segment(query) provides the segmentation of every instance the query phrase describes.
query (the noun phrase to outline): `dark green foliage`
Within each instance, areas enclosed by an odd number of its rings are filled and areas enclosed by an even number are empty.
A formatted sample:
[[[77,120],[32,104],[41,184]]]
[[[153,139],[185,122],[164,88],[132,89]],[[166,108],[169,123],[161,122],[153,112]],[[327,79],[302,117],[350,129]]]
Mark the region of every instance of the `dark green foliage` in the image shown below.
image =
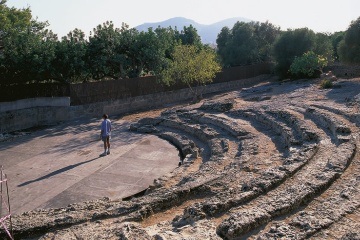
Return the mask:
[[[331,36],[330,34],[320,33],[316,33],[315,44],[313,52],[326,58],[327,61],[332,61],[333,59],[334,54],[332,45]]]
[[[8,85],[37,82],[54,82],[52,81],[71,83],[92,80],[99,80],[129,78],[147,75],[155,75],[160,73],[171,65],[174,49],[178,44],[193,45],[200,49],[204,47],[196,29],[191,26],[185,28],[181,31],[165,28],[149,29],[145,32],[140,32],[124,24],[120,28],[116,28],[112,22],[108,21],[96,27],[87,39],[82,31],[78,29],[72,31],[60,40],[51,31],[47,30],[48,22],[39,22],[33,19],[29,8],[19,10],[7,7],[5,1],[1,1],[0,8],[0,85]]]
[[[350,63],[360,63],[360,17],[356,20],[351,22],[350,26],[349,27],[346,31],[344,37],[344,38],[339,44],[338,50],[339,58],[341,62]]]
[[[147,29],[148,31],[140,32],[124,24],[120,28],[116,28],[113,23],[109,21],[97,26],[87,39],[81,30],[75,29],[66,36],[59,40],[56,35],[46,28],[50,25],[46,22],[40,22],[33,18],[30,8],[22,9],[10,8],[6,6],[6,0],[0,0],[0,86],[38,82],[60,82],[71,83],[92,80],[99,80],[129,78],[148,75],[159,75],[173,66],[175,49],[180,45],[193,46],[200,52],[204,50],[208,53],[212,51],[216,59],[220,59],[224,67],[253,64],[263,62],[276,61],[276,68],[281,77],[289,76],[290,67],[296,57],[301,57],[305,52],[312,51],[317,55],[324,56],[328,62],[334,55],[332,50],[338,46],[340,58],[344,61],[352,62],[360,61],[359,32],[360,18],[351,24],[344,37],[340,34],[329,35],[321,33],[317,34],[306,28],[286,31],[281,34],[279,28],[268,22],[263,23],[255,22],[246,23],[238,21],[231,29],[224,27],[218,35],[216,52],[208,46],[202,44],[196,29],[191,25],[180,30],[170,28]]]
[[[267,22],[264,23],[254,22],[247,23],[243,22],[237,22],[230,31],[229,27],[224,27],[218,35],[217,40],[218,53],[225,67],[253,64],[256,63],[269,61],[272,59],[271,52],[272,45],[280,32],[279,28]]]
[[[70,32],[69,32],[67,36],[63,37],[61,42],[57,42],[55,51],[56,57],[53,62],[53,65],[56,70],[54,72],[55,78],[60,81],[67,82],[77,82],[86,80],[90,76],[87,70],[86,61],[86,57],[87,43],[85,39],[85,35],[80,29],[76,29]]]
[[[120,30],[114,27],[113,23],[108,21],[108,22],[102,24],[93,29],[93,34],[91,37],[90,35],[86,56],[89,71],[93,79],[99,80],[105,78],[117,79],[120,75],[120,64],[124,61],[120,51],[119,52],[120,44]]]
[[[340,60],[339,59],[338,50],[339,44],[344,38],[345,32],[341,31],[342,32],[336,32],[330,36],[331,41],[333,49],[333,59],[336,61]]]
[[[183,30],[182,30],[179,32],[176,28],[174,33],[177,39],[180,40],[183,45],[193,45],[199,47],[203,46],[202,45],[200,36],[198,34],[196,29],[191,25],[188,27],[184,26]]]
[[[306,28],[300,28],[302,29],[288,30],[283,32],[279,39],[275,42],[274,47],[274,55],[276,62],[276,71],[279,76],[283,78],[289,77],[289,72],[290,66],[294,60],[296,56],[302,56],[305,52],[314,50],[316,41],[316,35],[313,31]]]
[[[0,85],[7,85],[17,83],[25,83],[33,81],[39,81],[48,80],[52,78],[53,69],[52,62],[55,58],[55,45],[58,37],[50,31],[45,28],[48,26],[47,22],[38,22],[35,20],[29,20],[31,17],[31,13],[29,9],[18,10],[7,8],[2,5],[4,11],[1,14],[1,22],[5,25],[1,25],[0,33]]]

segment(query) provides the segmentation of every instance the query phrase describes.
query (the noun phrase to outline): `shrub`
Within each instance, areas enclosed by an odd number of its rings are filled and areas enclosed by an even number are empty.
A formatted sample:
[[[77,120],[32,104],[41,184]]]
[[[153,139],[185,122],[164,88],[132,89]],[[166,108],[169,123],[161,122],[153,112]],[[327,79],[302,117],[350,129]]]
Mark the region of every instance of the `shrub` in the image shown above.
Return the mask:
[[[333,84],[331,80],[325,79],[323,80],[321,80],[320,84],[320,88],[323,89],[328,89],[333,87]]]
[[[319,55],[316,55],[313,51],[309,51],[305,53],[300,57],[295,57],[295,58],[293,62],[290,66],[290,72],[293,76],[298,78],[305,77],[312,78],[319,77],[320,72],[322,72],[322,68],[326,66],[327,62],[326,58],[323,57]]]

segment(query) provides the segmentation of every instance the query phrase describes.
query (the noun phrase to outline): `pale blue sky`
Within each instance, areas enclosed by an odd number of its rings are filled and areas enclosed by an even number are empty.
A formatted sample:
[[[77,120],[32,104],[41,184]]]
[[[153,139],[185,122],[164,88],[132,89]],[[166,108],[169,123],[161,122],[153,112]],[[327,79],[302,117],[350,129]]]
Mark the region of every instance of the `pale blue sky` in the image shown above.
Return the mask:
[[[191,19],[202,24],[210,24],[227,18],[238,17],[243,17],[262,22],[267,20],[273,24],[281,27],[281,29],[307,27],[317,32],[329,32],[342,31],[346,30],[352,20],[356,20],[360,15],[360,0],[253,0],[179,0],[175,1],[171,0],[58,0],[8,0],[6,6],[20,8],[30,6],[34,17],[38,17],[38,20],[43,21],[47,20],[50,24],[49,28],[61,37],[65,35],[70,31],[76,28],[83,30],[87,36],[91,30],[98,25],[108,20],[112,20],[117,27],[121,26],[122,22],[128,23],[131,28],[146,22],[158,22],[166,20],[173,17],[183,17]]]

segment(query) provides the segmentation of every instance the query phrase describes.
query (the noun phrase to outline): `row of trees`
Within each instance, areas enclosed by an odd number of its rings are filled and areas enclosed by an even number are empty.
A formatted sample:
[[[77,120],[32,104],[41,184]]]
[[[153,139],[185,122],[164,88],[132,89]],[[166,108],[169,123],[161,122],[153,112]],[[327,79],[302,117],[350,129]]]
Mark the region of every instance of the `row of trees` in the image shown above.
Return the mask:
[[[360,63],[360,17],[357,20],[352,22],[347,30],[343,32],[337,32],[332,34],[316,33],[308,28],[290,29],[286,31],[282,31],[277,27],[268,22],[263,23],[253,22],[248,23],[238,22],[231,29],[224,27],[219,34],[217,40],[218,53],[224,66],[231,66],[244,65],[267,61],[276,62],[276,73],[283,77],[312,77],[317,76],[320,71],[328,62],[335,61],[341,61],[345,63]]]
[[[80,29],[75,29],[59,40],[56,34],[46,28],[50,24],[33,19],[29,8],[23,9],[10,8],[6,6],[6,0],[1,0],[0,5],[0,85],[6,85],[46,81],[54,81],[71,83],[92,80],[115,79],[136,77],[149,74],[156,75],[167,84],[171,84],[174,79],[182,79],[188,84],[198,80],[202,85],[210,80],[220,69],[219,62],[224,67],[252,64],[262,62],[276,62],[276,72],[283,77],[315,76],[321,68],[326,65],[329,61],[338,60],[345,62],[360,62],[360,18],[352,22],[346,31],[332,34],[317,33],[306,28],[282,30],[278,27],[268,22],[263,23],[255,22],[246,23],[238,21],[232,28],[224,27],[218,35],[216,50],[202,43],[196,29],[191,26],[187,27],[180,31],[170,28],[164,28],[150,29],[146,32],[140,32],[124,24],[120,28],[116,28],[112,22],[107,22],[97,26],[88,38]],[[211,59],[211,61],[204,61],[204,57]],[[185,71],[191,71],[189,76]]]
[[[4,85],[44,81],[75,82],[91,80],[99,80],[108,78],[113,79],[137,77],[151,73],[158,74],[169,67],[173,61],[172,54],[177,46],[186,45],[195,46],[199,52],[206,47],[201,42],[200,37],[192,26],[186,27],[180,31],[170,28],[164,28],[150,29],[146,32],[140,32],[135,29],[130,29],[128,25],[124,24],[120,28],[116,28],[112,22],[107,22],[97,26],[87,39],[85,33],[78,29],[73,30],[59,40],[57,35],[47,29],[48,23],[38,21],[32,18],[30,9],[20,9],[10,8],[5,5],[7,1],[3,0],[0,5],[0,84]]]

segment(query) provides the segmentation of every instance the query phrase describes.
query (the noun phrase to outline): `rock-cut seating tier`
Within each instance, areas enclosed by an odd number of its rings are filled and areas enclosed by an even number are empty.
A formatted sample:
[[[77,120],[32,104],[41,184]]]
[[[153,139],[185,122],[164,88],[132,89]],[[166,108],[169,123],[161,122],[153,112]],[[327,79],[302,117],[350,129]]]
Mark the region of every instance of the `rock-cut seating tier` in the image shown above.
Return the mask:
[[[154,134],[168,141],[178,148],[182,161],[175,170],[158,179],[143,194],[129,199],[112,201],[106,198],[93,202],[74,204],[62,209],[40,210],[27,213],[13,219],[14,231],[25,236],[48,232],[42,239],[84,237],[134,239],[274,239],[357,239],[360,235],[359,225],[360,213],[360,156],[358,150],[360,141],[358,127],[360,123],[359,100],[353,100],[360,81],[343,81],[341,88],[325,90],[318,88],[316,81],[300,81],[299,83],[281,82],[261,85],[212,97],[198,104],[175,107],[154,118],[143,118],[130,126],[130,130],[141,133]],[[343,94],[335,95],[343,89],[347,90]]]
[[[226,182],[232,182],[235,174],[237,181],[241,182],[239,189],[234,189],[230,192],[222,193],[203,203],[196,204],[197,212],[191,206],[185,210],[188,212],[196,212],[203,216],[209,215],[213,215],[231,208],[259,195],[266,192],[286,179],[303,166],[313,156],[316,151],[316,144],[312,143],[308,143],[301,148],[302,151],[293,150],[288,158],[282,159],[282,164],[277,166],[269,166],[265,169],[254,172],[250,171],[240,177],[238,169],[222,175],[213,185],[227,185]],[[163,115],[170,116],[170,121],[166,119],[163,121],[167,127],[174,127],[178,129],[188,129],[185,124],[193,125],[197,123],[205,124],[212,129],[216,128],[220,128],[224,130],[229,134],[235,137],[239,140],[251,139],[253,134],[249,131],[236,124],[235,120],[223,115],[210,114],[193,110],[191,111],[179,111],[176,116],[167,113]],[[303,126],[298,128],[304,130],[304,136],[307,136],[306,140],[315,140],[317,135],[302,124]],[[192,128],[191,131],[185,130],[187,133],[194,132],[198,135]],[[208,135],[204,138],[210,138],[216,134]],[[181,120],[182,126],[179,126],[179,117]],[[301,119],[293,122],[301,123]],[[269,118],[275,123],[275,118]],[[311,137],[308,136],[311,131]],[[192,179],[198,179],[193,176]],[[301,151],[301,155],[297,154]],[[193,213],[191,217],[195,217]]]

